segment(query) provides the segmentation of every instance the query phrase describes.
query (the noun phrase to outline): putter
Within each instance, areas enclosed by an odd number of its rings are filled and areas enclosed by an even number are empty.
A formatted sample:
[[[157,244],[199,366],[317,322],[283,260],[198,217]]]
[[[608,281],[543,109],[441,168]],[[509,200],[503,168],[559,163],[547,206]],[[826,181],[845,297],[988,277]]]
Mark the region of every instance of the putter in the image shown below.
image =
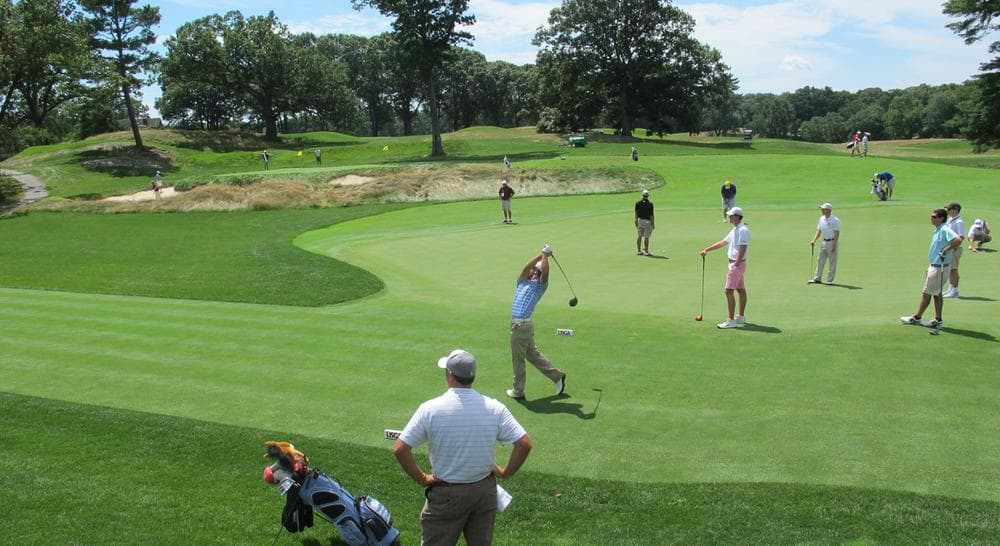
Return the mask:
[[[938,297],[941,298],[942,304],[942,316],[943,314],[943,286],[944,282],[943,261],[943,252],[939,255],[938,259],[941,263],[942,267],[940,268],[938,273],[941,277],[941,281],[939,284],[939,293]],[[940,331],[940,326],[931,328],[929,335],[939,335]]]
[[[556,264],[562,274],[570,289],[573,296],[569,301],[569,306],[574,307],[578,304],[578,299],[572,286],[565,273],[565,272],[554,255],[549,256]]]
[[[811,249],[810,260],[810,275],[812,275],[812,269],[814,262],[814,257],[815,243],[811,243],[810,245]]]
[[[706,260],[704,254],[702,257],[701,285],[701,305],[699,314],[695,318],[696,321],[701,321],[703,316],[704,306],[705,282],[705,264]]]

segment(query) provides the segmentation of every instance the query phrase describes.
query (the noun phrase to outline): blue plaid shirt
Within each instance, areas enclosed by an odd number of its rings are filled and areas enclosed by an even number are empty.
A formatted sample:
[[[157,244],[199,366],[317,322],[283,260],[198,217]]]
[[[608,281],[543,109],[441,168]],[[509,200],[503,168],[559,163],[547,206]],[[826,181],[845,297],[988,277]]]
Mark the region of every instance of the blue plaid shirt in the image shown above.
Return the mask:
[[[526,319],[530,318],[536,305],[547,289],[547,283],[543,283],[538,280],[524,280],[518,279],[515,291],[512,308],[512,319]]]

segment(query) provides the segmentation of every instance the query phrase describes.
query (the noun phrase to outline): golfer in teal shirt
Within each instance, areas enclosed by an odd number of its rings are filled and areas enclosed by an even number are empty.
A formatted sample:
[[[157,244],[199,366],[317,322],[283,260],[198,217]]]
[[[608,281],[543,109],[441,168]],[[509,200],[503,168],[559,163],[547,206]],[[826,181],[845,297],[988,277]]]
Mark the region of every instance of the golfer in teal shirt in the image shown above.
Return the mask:
[[[928,256],[929,263],[919,305],[916,314],[900,317],[900,321],[906,324],[919,324],[933,328],[940,328],[943,323],[942,313],[943,307],[943,286],[949,275],[952,251],[961,244],[961,239],[945,224],[947,220],[947,212],[943,209],[934,209],[931,214],[930,220],[935,229],[931,239]],[[933,296],[935,317],[932,321],[921,321],[922,315],[929,305]]]

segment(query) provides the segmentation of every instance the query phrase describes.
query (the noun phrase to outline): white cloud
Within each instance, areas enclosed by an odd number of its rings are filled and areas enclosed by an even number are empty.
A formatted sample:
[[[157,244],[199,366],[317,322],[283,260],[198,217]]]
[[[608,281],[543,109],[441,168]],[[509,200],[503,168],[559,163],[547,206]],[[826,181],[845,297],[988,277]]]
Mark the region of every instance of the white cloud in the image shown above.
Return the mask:
[[[392,20],[375,12],[363,12],[352,11],[336,15],[326,15],[319,17],[307,19],[282,19],[283,23],[287,25],[290,31],[294,34],[309,32],[318,36],[326,34],[350,34],[368,37],[374,36],[391,30]]]
[[[782,71],[791,72],[812,71],[812,64],[809,60],[797,55],[786,54],[779,66]]]

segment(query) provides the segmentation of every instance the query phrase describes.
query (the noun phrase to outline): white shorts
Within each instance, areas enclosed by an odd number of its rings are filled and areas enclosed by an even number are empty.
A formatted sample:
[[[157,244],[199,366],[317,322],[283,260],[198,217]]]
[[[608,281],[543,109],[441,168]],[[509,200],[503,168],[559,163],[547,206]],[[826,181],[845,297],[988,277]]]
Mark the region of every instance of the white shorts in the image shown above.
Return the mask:
[[[735,195],[733,198],[727,200],[727,199],[723,198],[722,201],[722,207],[724,210],[728,210],[731,208],[736,206],[736,204]]]
[[[510,212],[511,210],[511,200],[507,199],[508,200],[501,199],[501,203],[502,209],[503,211]]]

